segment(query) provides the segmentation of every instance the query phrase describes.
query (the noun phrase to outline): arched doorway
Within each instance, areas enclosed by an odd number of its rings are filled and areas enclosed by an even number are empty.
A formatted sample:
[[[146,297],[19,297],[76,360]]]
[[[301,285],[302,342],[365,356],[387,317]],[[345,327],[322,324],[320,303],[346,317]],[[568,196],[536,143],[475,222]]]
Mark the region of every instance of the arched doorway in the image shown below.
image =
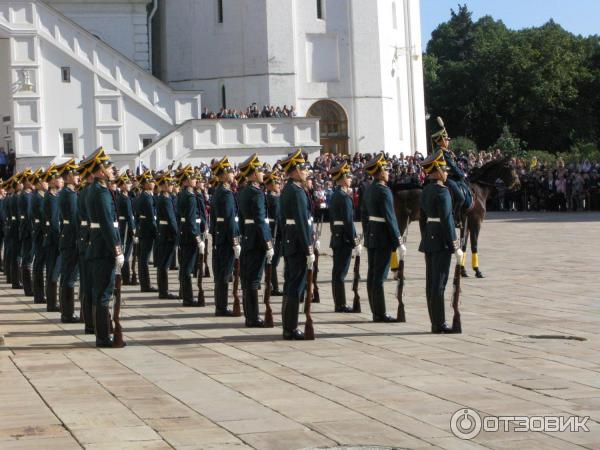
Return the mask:
[[[320,142],[322,146],[322,152],[338,154],[348,154],[348,122],[346,113],[338,103],[330,100],[321,100],[312,105],[308,111],[307,117],[320,117]]]

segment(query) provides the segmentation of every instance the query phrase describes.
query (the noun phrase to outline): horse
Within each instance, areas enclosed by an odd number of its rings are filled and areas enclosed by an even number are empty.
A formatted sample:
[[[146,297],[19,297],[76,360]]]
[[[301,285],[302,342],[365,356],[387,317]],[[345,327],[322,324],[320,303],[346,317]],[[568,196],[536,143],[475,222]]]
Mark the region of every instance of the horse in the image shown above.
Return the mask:
[[[464,210],[458,220],[461,226],[460,234],[463,252],[465,252],[465,256],[461,262],[461,275],[466,278],[468,274],[465,269],[466,251],[469,236],[471,240],[472,266],[477,278],[484,278],[483,273],[480,269],[478,255],[478,239],[482,223],[485,217],[487,200],[496,189],[496,180],[501,179],[509,190],[517,189],[520,184],[516,170],[510,165],[510,157],[491,161],[471,171],[469,187],[473,197],[473,203],[469,210]],[[401,234],[406,240],[409,224],[419,220],[420,214],[420,200],[422,189],[394,189],[394,207]]]

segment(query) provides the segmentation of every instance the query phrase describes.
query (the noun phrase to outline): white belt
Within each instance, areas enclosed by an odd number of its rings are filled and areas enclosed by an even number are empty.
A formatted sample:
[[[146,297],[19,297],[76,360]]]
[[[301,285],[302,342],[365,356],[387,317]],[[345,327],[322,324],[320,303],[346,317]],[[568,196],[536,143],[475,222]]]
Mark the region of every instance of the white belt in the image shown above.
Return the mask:
[[[82,221],[81,222],[81,226],[86,226],[86,227],[88,226],[88,222],[84,220]]]
[[[295,225],[296,223],[294,219],[286,219],[286,225]]]
[[[197,223],[201,223],[201,218],[200,220],[199,218],[194,221]]]
[[[34,219],[35,224],[36,223],[40,223],[40,220],[38,219]]]
[[[376,222],[384,223],[386,222],[384,218],[380,217],[373,216],[369,216],[369,221]]]
[[[186,218],[180,218],[180,222],[185,223],[186,222]]]
[[[21,219],[25,219],[25,216],[23,215],[20,216]]]
[[[311,217],[309,217],[308,222],[308,223],[310,226],[313,222],[313,218]]]
[[[93,229],[98,229],[100,228],[100,224],[98,223],[93,223],[93,221],[90,225],[90,228]],[[113,222],[113,224],[114,228],[118,228],[118,222]]]
[[[119,216],[119,220],[126,220],[126,217],[124,216]]]
[[[244,222],[244,224],[253,224],[256,222],[252,219],[245,219]]]
[[[63,220],[63,224],[70,224],[70,221],[68,220]]]
[[[333,224],[333,226],[344,226],[344,222],[342,221],[334,221]]]
[[[274,219],[268,218],[266,219],[265,219],[267,223],[274,223],[275,221]]]
[[[163,220],[159,221],[159,225],[168,225],[168,221],[161,221]]]
[[[48,221],[46,221],[45,224],[46,226],[50,226],[50,222]]]
[[[440,218],[428,218],[427,221],[428,223],[435,222],[439,223],[441,222]]]
[[[225,219],[221,217],[217,217],[216,220],[216,222],[224,222],[225,220]]]
[[[17,217],[13,216],[12,215],[11,220],[16,220],[16,218]]]

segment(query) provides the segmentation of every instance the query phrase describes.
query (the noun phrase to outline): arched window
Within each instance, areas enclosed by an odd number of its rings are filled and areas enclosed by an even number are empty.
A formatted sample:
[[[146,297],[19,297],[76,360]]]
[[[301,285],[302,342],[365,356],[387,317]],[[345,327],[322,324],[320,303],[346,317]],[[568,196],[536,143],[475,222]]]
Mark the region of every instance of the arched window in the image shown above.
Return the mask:
[[[307,117],[319,117],[320,133],[321,144],[324,152],[337,153],[347,153],[348,149],[348,121],[346,113],[342,107],[336,102],[329,100],[321,100],[312,105],[307,114]]]

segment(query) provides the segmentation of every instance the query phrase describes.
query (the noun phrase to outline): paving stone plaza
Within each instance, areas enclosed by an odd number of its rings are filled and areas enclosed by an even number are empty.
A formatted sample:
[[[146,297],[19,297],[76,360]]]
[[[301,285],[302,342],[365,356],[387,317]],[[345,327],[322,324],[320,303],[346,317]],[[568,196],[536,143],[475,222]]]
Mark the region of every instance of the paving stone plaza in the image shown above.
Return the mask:
[[[424,259],[418,252],[418,225],[410,225],[405,288],[407,323],[371,323],[365,287],[361,285],[362,314],[335,314],[329,284],[332,257],[327,249],[321,258],[320,287],[322,302],[312,307],[317,340],[301,342],[281,340],[280,297],[273,298],[275,329],[246,329],[241,318],[214,318],[211,283],[206,279],[207,308],[182,308],[179,301],[158,300],[156,294],[143,294],[130,285],[123,288],[122,322],[128,347],[121,349],[95,349],[93,336],[83,335],[83,325],[60,324],[59,315],[12,291],[0,275],[0,332],[5,342],[0,348],[0,449],[186,449],[209,448],[305,449],[350,446],[376,446],[418,449],[539,449],[600,448],[600,296],[599,257],[600,214],[536,214],[506,213],[489,215],[482,229],[479,252],[485,279],[463,278],[461,335],[430,335],[424,288]],[[482,431],[470,441],[456,438],[451,429],[452,415],[469,407],[481,417],[516,416],[588,417],[585,432],[519,432],[516,421],[508,421],[508,431]],[[395,283],[391,278],[385,286],[389,311],[396,313]],[[176,271],[170,272],[170,290],[177,291]],[[452,318],[449,282],[446,314],[449,322]],[[366,277],[366,255],[363,251],[362,277]],[[323,246],[329,243],[329,233],[324,231]],[[352,300],[349,275],[348,298]]]

